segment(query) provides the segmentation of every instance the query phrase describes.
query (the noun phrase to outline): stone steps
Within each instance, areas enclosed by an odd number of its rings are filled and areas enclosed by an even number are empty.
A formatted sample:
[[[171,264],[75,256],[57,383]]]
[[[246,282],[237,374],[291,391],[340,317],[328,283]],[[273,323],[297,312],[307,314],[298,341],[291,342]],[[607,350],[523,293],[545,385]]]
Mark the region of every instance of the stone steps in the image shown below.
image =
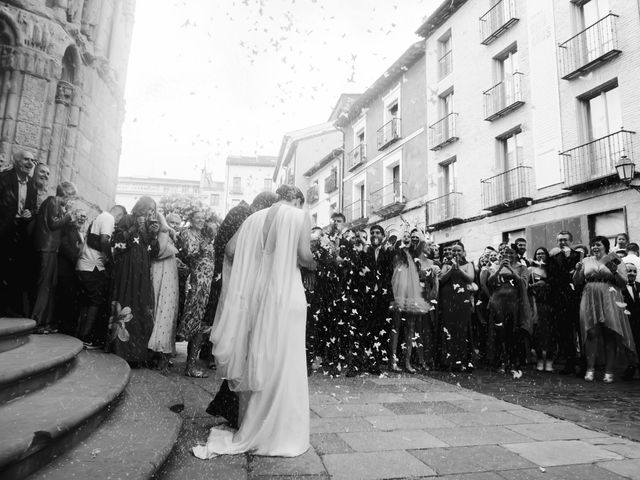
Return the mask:
[[[8,318],[2,317],[0,320],[0,353],[16,348],[26,343],[29,339],[28,334],[36,327],[36,323],[34,320],[18,318]]]
[[[52,480],[112,478],[145,479],[149,478],[158,470],[172,450],[181,428],[182,420],[178,414],[173,412],[182,409],[182,399],[173,383],[158,373],[146,370],[134,370],[129,383],[116,409],[92,435],[31,476],[30,480]]]
[[[90,434],[108,414],[129,381],[130,369],[125,361],[113,355],[95,352],[84,352],[77,355],[68,373],[51,384],[18,398],[0,407],[0,477],[4,479],[24,478],[40,468],[71,446]]]
[[[18,347],[4,352],[0,355],[2,367],[0,371],[0,405],[16,398],[33,392],[53,383],[67,373],[76,357],[83,349],[83,343],[75,338],[59,334],[54,335],[43,335],[23,336],[28,339]]]

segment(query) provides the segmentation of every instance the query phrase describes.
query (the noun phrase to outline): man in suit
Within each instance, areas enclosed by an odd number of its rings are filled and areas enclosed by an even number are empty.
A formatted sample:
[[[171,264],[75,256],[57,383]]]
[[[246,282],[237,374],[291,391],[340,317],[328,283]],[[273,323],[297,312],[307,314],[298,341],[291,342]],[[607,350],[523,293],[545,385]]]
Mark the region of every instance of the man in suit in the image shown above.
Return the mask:
[[[365,349],[370,352],[368,369],[370,373],[379,374],[383,364],[389,361],[389,336],[391,329],[389,309],[389,305],[393,297],[391,282],[393,270],[393,252],[385,248],[385,232],[382,226],[375,224],[370,227],[371,246],[363,253],[364,258],[363,265],[366,304],[370,307],[367,314],[368,320],[364,334],[365,340]]]
[[[33,153],[27,151],[19,150],[13,154],[13,168],[0,173],[0,313],[13,316],[27,316],[29,312],[28,298],[27,294],[31,283],[29,264],[29,258],[33,253],[30,247],[29,234],[29,227],[35,218],[37,195],[36,185],[30,179],[35,163],[35,157]]]
[[[634,376],[636,369],[638,369],[638,361],[640,358],[640,283],[636,281],[638,270],[634,263],[626,263],[628,278],[628,282],[625,288],[621,289],[626,305],[626,309],[629,313],[628,318],[632,332],[636,348],[636,358],[628,366],[623,375],[623,380],[632,380]]]
[[[557,330],[560,353],[565,359],[565,365],[560,374],[571,374],[575,373],[577,358],[576,347],[579,328],[579,308],[580,296],[573,283],[573,272],[576,265],[581,259],[579,253],[571,248],[573,237],[570,231],[560,231],[556,239],[558,248],[552,250],[548,268],[549,282],[551,287],[554,322]]]

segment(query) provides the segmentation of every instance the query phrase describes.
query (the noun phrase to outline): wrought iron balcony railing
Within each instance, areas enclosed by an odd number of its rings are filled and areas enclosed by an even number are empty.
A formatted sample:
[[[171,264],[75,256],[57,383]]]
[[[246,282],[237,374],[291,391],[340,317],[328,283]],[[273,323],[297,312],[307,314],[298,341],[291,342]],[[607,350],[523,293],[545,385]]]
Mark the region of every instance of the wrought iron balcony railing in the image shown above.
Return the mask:
[[[361,144],[357,145],[353,150],[349,152],[348,157],[348,166],[349,170],[355,169],[356,167],[360,165],[366,161],[366,149],[365,144],[361,143]]]
[[[458,140],[458,137],[456,131],[456,123],[457,113],[450,113],[440,120],[429,127],[429,141],[431,150],[439,150],[448,144]]]
[[[563,43],[559,45],[559,57],[561,78],[569,80],[584,74],[596,67],[601,63],[620,54],[622,50],[618,50],[617,27],[617,15],[610,13],[592,25],[586,28]]]
[[[489,178],[481,180],[481,187],[482,209],[492,211],[508,209],[521,205],[532,198],[531,190],[531,167],[527,166],[518,166]]]
[[[524,75],[520,72],[516,72],[505,77],[503,81],[497,84],[484,92],[484,118],[488,121],[492,121],[525,104],[522,97],[521,79]]]
[[[307,191],[307,203],[310,205],[316,203],[319,199],[318,184],[313,184],[315,185],[310,186]]]
[[[403,210],[406,203],[406,199],[403,190],[406,190],[406,182],[394,181],[371,193],[370,196],[371,207],[373,212],[381,216],[385,216],[397,213]]]
[[[599,182],[616,175],[615,165],[623,154],[634,160],[632,139],[635,132],[621,129],[621,130],[560,153],[564,163],[565,189],[580,189],[594,183]]]
[[[440,57],[438,61],[439,65],[439,79],[442,79],[449,75],[452,71],[452,51],[450,50]]]
[[[367,218],[367,202],[363,200],[358,200],[354,202],[345,206],[343,211],[345,218],[347,224],[354,224],[362,223],[366,222]]]
[[[499,0],[496,4],[489,9],[480,19],[480,32],[481,44],[488,45],[519,20],[516,14],[516,0]]]
[[[382,150],[387,146],[401,138],[401,121],[399,117],[394,117],[388,122],[383,125],[377,132],[377,144],[378,150]]]
[[[446,224],[450,225],[462,221],[461,212],[460,214],[462,193],[458,192],[451,192],[426,202],[428,226],[433,227],[438,226],[442,227]]]
[[[324,182],[324,192],[327,194],[331,193],[337,190],[338,188],[338,182],[337,171],[333,170],[330,176],[325,179]]]

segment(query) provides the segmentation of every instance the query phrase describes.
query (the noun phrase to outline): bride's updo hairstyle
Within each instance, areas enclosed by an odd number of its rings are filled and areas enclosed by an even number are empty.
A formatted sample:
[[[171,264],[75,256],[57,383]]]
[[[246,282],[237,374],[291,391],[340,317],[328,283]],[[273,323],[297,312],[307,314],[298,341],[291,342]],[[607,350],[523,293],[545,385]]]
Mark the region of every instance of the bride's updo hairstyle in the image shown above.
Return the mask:
[[[279,199],[286,201],[291,202],[297,199],[301,200],[301,205],[304,205],[305,199],[303,192],[297,187],[293,185],[282,184],[277,188],[276,193]]]

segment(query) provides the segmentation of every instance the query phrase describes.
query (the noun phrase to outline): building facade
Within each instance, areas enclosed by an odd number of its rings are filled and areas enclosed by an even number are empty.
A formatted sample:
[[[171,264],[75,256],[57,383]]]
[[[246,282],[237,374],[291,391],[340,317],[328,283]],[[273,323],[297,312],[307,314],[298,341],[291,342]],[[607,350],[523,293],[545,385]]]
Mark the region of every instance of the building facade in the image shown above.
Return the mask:
[[[224,197],[225,193],[224,182],[217,182],[211,181],[208,175],[204,171],[201,180],[190,180],[144,177],[119,177],[117,186],[115,202],[126,207],[129,212],[141,196],[149,196],[158,202],[164,197],[187,197],[200,200],[203,206],[208,207],[219,215],[224,214]]]
[[[306,201],[311,217],[314,226],[327,227],[331,221],[331,215],[335,212],[340,211],[340,187],[339,174],[343,158],[343,149],[340,147],[333,150],[304,173],[304,176],[307,180],[308,187],[306,191]]]
[[[276,164],[276,157],[270,156],[228,156],[226,163],[226,183],[224,205],[224,209],[225,213],[243,200],[250,204],[256,195],[264,191],[274,191],[273,182],[274,169]]]
[[[0,74],[3,80],[0,89],[0,164],[7,169],[13,153],[19,149],[27,149],[35,153],[39,161],[50,165],[52,186],[65,179],[76,182],[80,195],[106,209],[115,197],[121,141],[121,128],[124,117],[124,89],[136,0],[53,0],[49,1],[15,0],[0,4]]]
[[[426,111],[425,41],[419,41],[408,48],[352,105],[346,113],[336,120],[336,125],[343,130],[345,157],[342,172],[342,210],[348,223],[355,227],[375,223],[382,224],[386,229],[396,234],[408,228],[425,227],[425,202],[427,190],[427,165],[426,161],[427,133],[425,126]]]
[[[635,160],[633,144],[640,118],[634,106],[638,95],[640,51],[633,42],[640,34],[638,3],[619,0],[529,2],[522,0],[457,0],[444,2],[416,32],[426,39],[426,79],[428,139],[427,224],[435,240],[442,244],[461,239],[475,258],[485,246],[522,236],[528,239],[531,251],[538,246],[553,246],[559,230],[570,230],[578,243],[598,234],[610,237],[626,230],[634,239],[640,236],[636,210],[627,206],[639,204],[640,197],[616,179],[615,163],[624,155]]]

